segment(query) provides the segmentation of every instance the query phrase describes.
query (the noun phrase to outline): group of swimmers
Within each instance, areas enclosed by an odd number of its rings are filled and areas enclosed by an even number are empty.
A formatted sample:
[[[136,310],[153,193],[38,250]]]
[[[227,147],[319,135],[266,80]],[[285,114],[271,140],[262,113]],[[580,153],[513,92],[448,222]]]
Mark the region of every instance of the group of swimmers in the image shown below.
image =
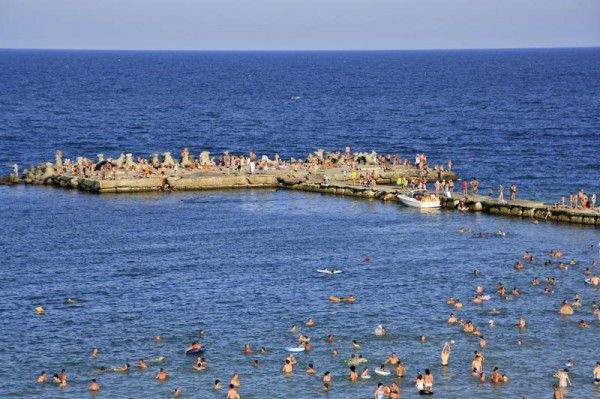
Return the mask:
[[[456,313],[451,313],[447,320],[448,325],[460,325],[464,332],[479,337],[479,344],[482,349],[486,346],[486,341],[481,330],[470,321],[457,318]],[[557,371],[555,375],[558,381],[554,390],[554,399],[563,399],[562,389],[571,386],[569,371],[566,367]],[[572,301],[563,300],[558,313],[563,316],[569,316],[574,314],[576,309],[582,308],[582,296],[576,292]],[[484,358],[482,353],[475,351],[472,363],[472,375],[484,383],[486,378],[483,368]],[[555,249],[549,252],[550,257],[559,260],[558,268],[562,270],[568,270],[568,265],[574,265],[578,262],[573,259],[566,263],[560,260],[565,256],[561,249]],[[515,287],[509,293],[502,283],[498,283],[496,289],[499,297],[506,300],[508,296],[517,297],[521,295],[521,291]],[[591,267],[586,267],[582,274],[590,276],[587,280],[588,284],[595,286],[600,285],[600,276],[592,276],[592,268],[597,267],[597,261],[593,260]],[[490,296],[485,294],[482,285],[475,288],[475,295],[471,301],[476,304],[480,304],[490,299]],[[534,255],[528,251],[524,251],[521,261],[517,261],[514,265],[514,269],[518,271],[525,269],[524,261],[529,263],[534,261]],[[491,375],[491,382],[495,384],[508,382],[508,377],[500,372],[496,366]],[[459,311],[463,308],[463,303],[457,298],[451,297],[446,300],[448,305]],[[544,292],[548,294],[553,292],[551,287],[556,285],[556,277],[547,276],[545,280],[546,286]],[[441,352],[442,365],[447,365],[450,352],[450,344],[446,343]],[[600,384],[600,362],[598,362],[593,370],[594,384]],[[526,319],[519,315],[515,326],[522,331],[527,327]],[[600,322],[600,306],[594,300],[591,304],[594,316]],[[577,324],[579,328],[590,328],[590,323],[585,320],[580,320]],[[539,286],[542,280],[538,277],[534,277],[531,281],[531,286]],[[500,313],[493,307],[488,314],[495,315]],[[545,261],[543,266],[553,266],[552,260]],[[489,326],[494,327],[494,320],[489,320]],[[479,276],[480,272],[476,269],[474,275]],[[519,339],[516,344],[521,345],[523,340]]]
[[[509,383],[509,377],[495,366],[488,378],[484,369],[485,357],[482,351],[488,344],[481,329],[470,320],[459,318],[456,313],[451,313],[447,320],[448,325],[459,326],[464,333],[477,337],[480,350],[475,350],[470,365],[471,375],[480,383],[490,382],[495,385]],[[367,361],[361,354],[352,353],[345,362],[348,367],[347,381],[354,382],[361,380],[369,380],[371,376]],[[391,353],[384,362],[372,371],[381,376],[387,376],[393,373],[395,377],[403,379],[407,372],[406,366],[395,353]],[[413,383],[419,395],[433,395],[434,378],[430,369],[425,369],[423,373],[417,373]],[[398,399],[400,395],[400,388],[396,380],[387,385],[379,382],[372,395],[377,399]],[[572,385],[567,367],[556,371],[554,375],[557,380],[553,390],[554,399],[562,399],[564,389]],[[572,300],[564,299],[557,313],[567,318],[583,306],[582,296],[576,293]],[[296,324],[289,330],[297,337],[298,349],[307,352],[313,350],[313,341]],[[226,399],[239,399],[240,376],[236,373],[231,376],[226,395]],[[503,299],[520,297],[523,293],[516,286],[509,290],[501,282],[496,287],[496,294]],[[283,361],[281,371],[286,376],[293,375],[298,363],[294,353],[289,353]],[[513,268],[518,272],[524,269],[536,259],[532,252],[525,251],[521,259],[514,264]],[[472,303],[479,305],[491,299],[491,295],[487,294],[485,288],[480,285],[475,288]],[[448,367],[454,342],[450,341],[443,345],[440,355],[440,364]],[[68,387],[68,376],[64,368],[61,372],[53,375],[51,381],[61,388]],[[321,377],[322,389],[327,392],[333,388],[333,374],[326,370]],[[578,263],[574,260],[562,262],[565,254],[559,249],[553,249],[549,256],[562,264],[574,266]],[[531,281],[531,286],[540,286],[544,280],[547,289],[557,284],[556,278],[549,276],[542,280],[535,276]],[[191,367],[195,370],[201,372],[208,369],[208,362],[204,356],[200,355]],[[457,312],[462,312],[464,305],[459,298],[451,297],[445,302]],[[335,303],[356,301],[355,295],[339,296],[331,295],[328,300]],[[155,380],[162,383],[168,380],[170,376],[161,366],[155,376]],[[130,368],[129,362],[123,365],[109,369],[102,367],[98,371],[128,372]],[[384,337],[389,333],[383,324],[378,324],[372,334],[377,337]],[[91,379],[88,385],[89,392],[98,392],[102,387],[96,379]],[[521,332],[527,328],[527,322],[523,316],[518,316],[515,325]],[[597,362],[593,370],[594,384],[600,384],[600,362]],[[304,372],[308,375],[318,375],[317,369],[313,363],[309,363]],[[200,351],[203,347],[199,341],[193,341],[186,351]],[[37,383],[44,384],[49,380],[48,374],[43,370],[37,377]],[[250,343],[245,343],[242,349],[243,354],[250,356],[255,352]],[[315,318],[310,317],[303,322],[305,327],[310,329],[317,325]],[[135,367],[141,370],[148,368],[148,363],[140,358]],[[353,350],[357,351],[361,350],[361,342],[352,339],[351,345]],[[600,321],[600,307],[593,302],[594,316]],[[333,344],[336,338],[331,333],[324,338],[326,344]],[[220,391],[222,387],[221,381],[217,379],[212,386],[215,391]],[[178,386],[171,390],[174,397],[179,397],[182,391]],[[591,324],[582,319],[578,324],[580,328],[588,328]],[[591,268],[586,268],[583,274],[590,275],[597,264],[593,262]],[[95,358],[100,354],[100,348],[93,348],[90,355]],[[341,354],[338,348],[332,348],[331,356],[335,358]],[[262,355],[267,355],[267,349],[262,345],[257,351]],[[494,307],[487,313],[492,316],[501,313]],[[259,359],[253,359],[251,363],[253,367],[260,367]],[[150,362],[161,364],[165,359],[161,357]],[[427,336],[423,335],[418,338],[421,343],[427,342]],[[546,261],[543,266],[553,266],[552,261]],[[494,327],[494,320],[489,320],[489,327]],[[365,256],[363,260],[367,263],[371,259]],[[160,341],[161,337],[156,335],[155,340]],[[516,344],[522,344],[520,337]]]

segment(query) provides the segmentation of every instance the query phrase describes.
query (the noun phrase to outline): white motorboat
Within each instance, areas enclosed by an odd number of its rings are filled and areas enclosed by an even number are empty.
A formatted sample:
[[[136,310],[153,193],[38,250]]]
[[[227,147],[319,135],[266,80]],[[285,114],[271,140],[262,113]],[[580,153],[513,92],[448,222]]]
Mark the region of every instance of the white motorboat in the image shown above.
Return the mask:
[[[397,197],[404,205],[421,209],[438,208],[441,206],[440,201],[437,195],[426,190],[420,189],[418,190],[412,190],[406,193],[402,194],[397,194]]]

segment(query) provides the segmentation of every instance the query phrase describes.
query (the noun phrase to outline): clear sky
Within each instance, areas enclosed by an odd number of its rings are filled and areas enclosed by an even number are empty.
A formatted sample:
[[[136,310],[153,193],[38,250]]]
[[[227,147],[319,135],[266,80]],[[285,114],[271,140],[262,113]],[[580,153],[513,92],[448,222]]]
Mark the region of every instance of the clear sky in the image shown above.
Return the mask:
[[[600,0],[284,0],[0,0],[0,48],[125,49],[182,49],[215,50],[290,49],[404,49],[544,47],[600,46]]]

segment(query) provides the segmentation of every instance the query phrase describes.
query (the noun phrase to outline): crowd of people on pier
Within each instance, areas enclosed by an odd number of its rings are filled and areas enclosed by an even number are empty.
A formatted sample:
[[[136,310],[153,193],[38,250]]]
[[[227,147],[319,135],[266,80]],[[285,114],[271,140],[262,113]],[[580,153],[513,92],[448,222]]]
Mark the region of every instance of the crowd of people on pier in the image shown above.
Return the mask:
[[[564,195],[561,199],[560,203],[555,204],[555,207],[560,208],[583,209],[596,209],[596,205],[597,197],[595,193],[590,194],[586,193],[582,188],[579,192],[571,193],[569,196],[569,201],[567,205]]]
[[[130,177],[141,178],[157,176],[169,176],[191,172],[244,173],[252,174],[279,170],[300,171],[310,171],[339,168],[349,171],[357,171],[363,166],[375,166],[384,171],[397,167],[415,168],[421,174],[431,170],[437,172],[439,177],[446,169],[441,165],[436,165],[430,170],[426,154],[417,154],[414,164],[397,154],[378,154],[374,152],[353,152],[349,146],[343,151],[326,152],[321,149],[303,159],[291,158],[285,161],[277,153],[271,158],[265,155],[259,157],[252,151],[246,154],[233,154],[226,151],[217,157],[211,157],[209,153],[204,151],[195,159],[186,148],[182,149],[179,160],[173,158],[168,151],[161,156],[153,153],[149,159],[140,156],[136,158],[131,154],[122,154],[116,159],[107,158],[99,153],[96,161],[83,157],[77,157],[75,161],[64,159],[61,150],[55,151],[55,162],[44,164],[55,173],[87,178],[114,179],[121,177]],[[376,177],[375,172],[367,170],[356,177],[356,181],[365,186],[374,185]],[[453,163],[449,161],[448,166],[450,169]]]

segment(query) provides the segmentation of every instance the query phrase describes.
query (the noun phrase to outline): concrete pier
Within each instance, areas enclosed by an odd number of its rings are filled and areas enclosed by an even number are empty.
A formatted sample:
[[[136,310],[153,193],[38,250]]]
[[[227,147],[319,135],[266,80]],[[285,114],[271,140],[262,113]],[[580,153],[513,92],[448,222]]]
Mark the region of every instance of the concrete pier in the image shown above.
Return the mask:
[[[217,166],[214,161],[207,165],[208,154],[203,152],[196,167],[182,167],[189,161],[189,153],[184,149],[181,162],[176,161],[166,152],[161,164],[157,164],[154,155],[151,164],[141,160],[139,164],[133,163],[131,154],[110,163],[109,173],[100,168],[107,163],[101,156],[97,163],[77,158],[81,168],[65,166],[58,152],[54,163],[48,162],[25,171],[23,175],[0,179],[0,184],[14,184],[18,183],[44,185],[78,190],[95,193],[125,193],[151,191],[183,191],[252,188],[270,188],[287,189],[386,201],[399,202],[397,194],[406,191],[408,182],[423,181],[431,182],[437,180],[456,181],[457,175],[440,167],[418,169],[406,161],[389,163],[385,159],[372,154],[334,155],[344,161],[332,166],[326,162],[331,155],[315,153],[319,161],[309,157],[310,161],[275,162],[263,156],[260,170],[250,172],[243,168]],[[595,226],[600,226],[600,210],[562,208],[532,200],[501,201],[487,196],[452,193],[450,197],[439,195],[442,208],[545,221]],[[139,171],[145,171],[147,175],[140,175]],[[364,162],[357,163],[357,158]]]

